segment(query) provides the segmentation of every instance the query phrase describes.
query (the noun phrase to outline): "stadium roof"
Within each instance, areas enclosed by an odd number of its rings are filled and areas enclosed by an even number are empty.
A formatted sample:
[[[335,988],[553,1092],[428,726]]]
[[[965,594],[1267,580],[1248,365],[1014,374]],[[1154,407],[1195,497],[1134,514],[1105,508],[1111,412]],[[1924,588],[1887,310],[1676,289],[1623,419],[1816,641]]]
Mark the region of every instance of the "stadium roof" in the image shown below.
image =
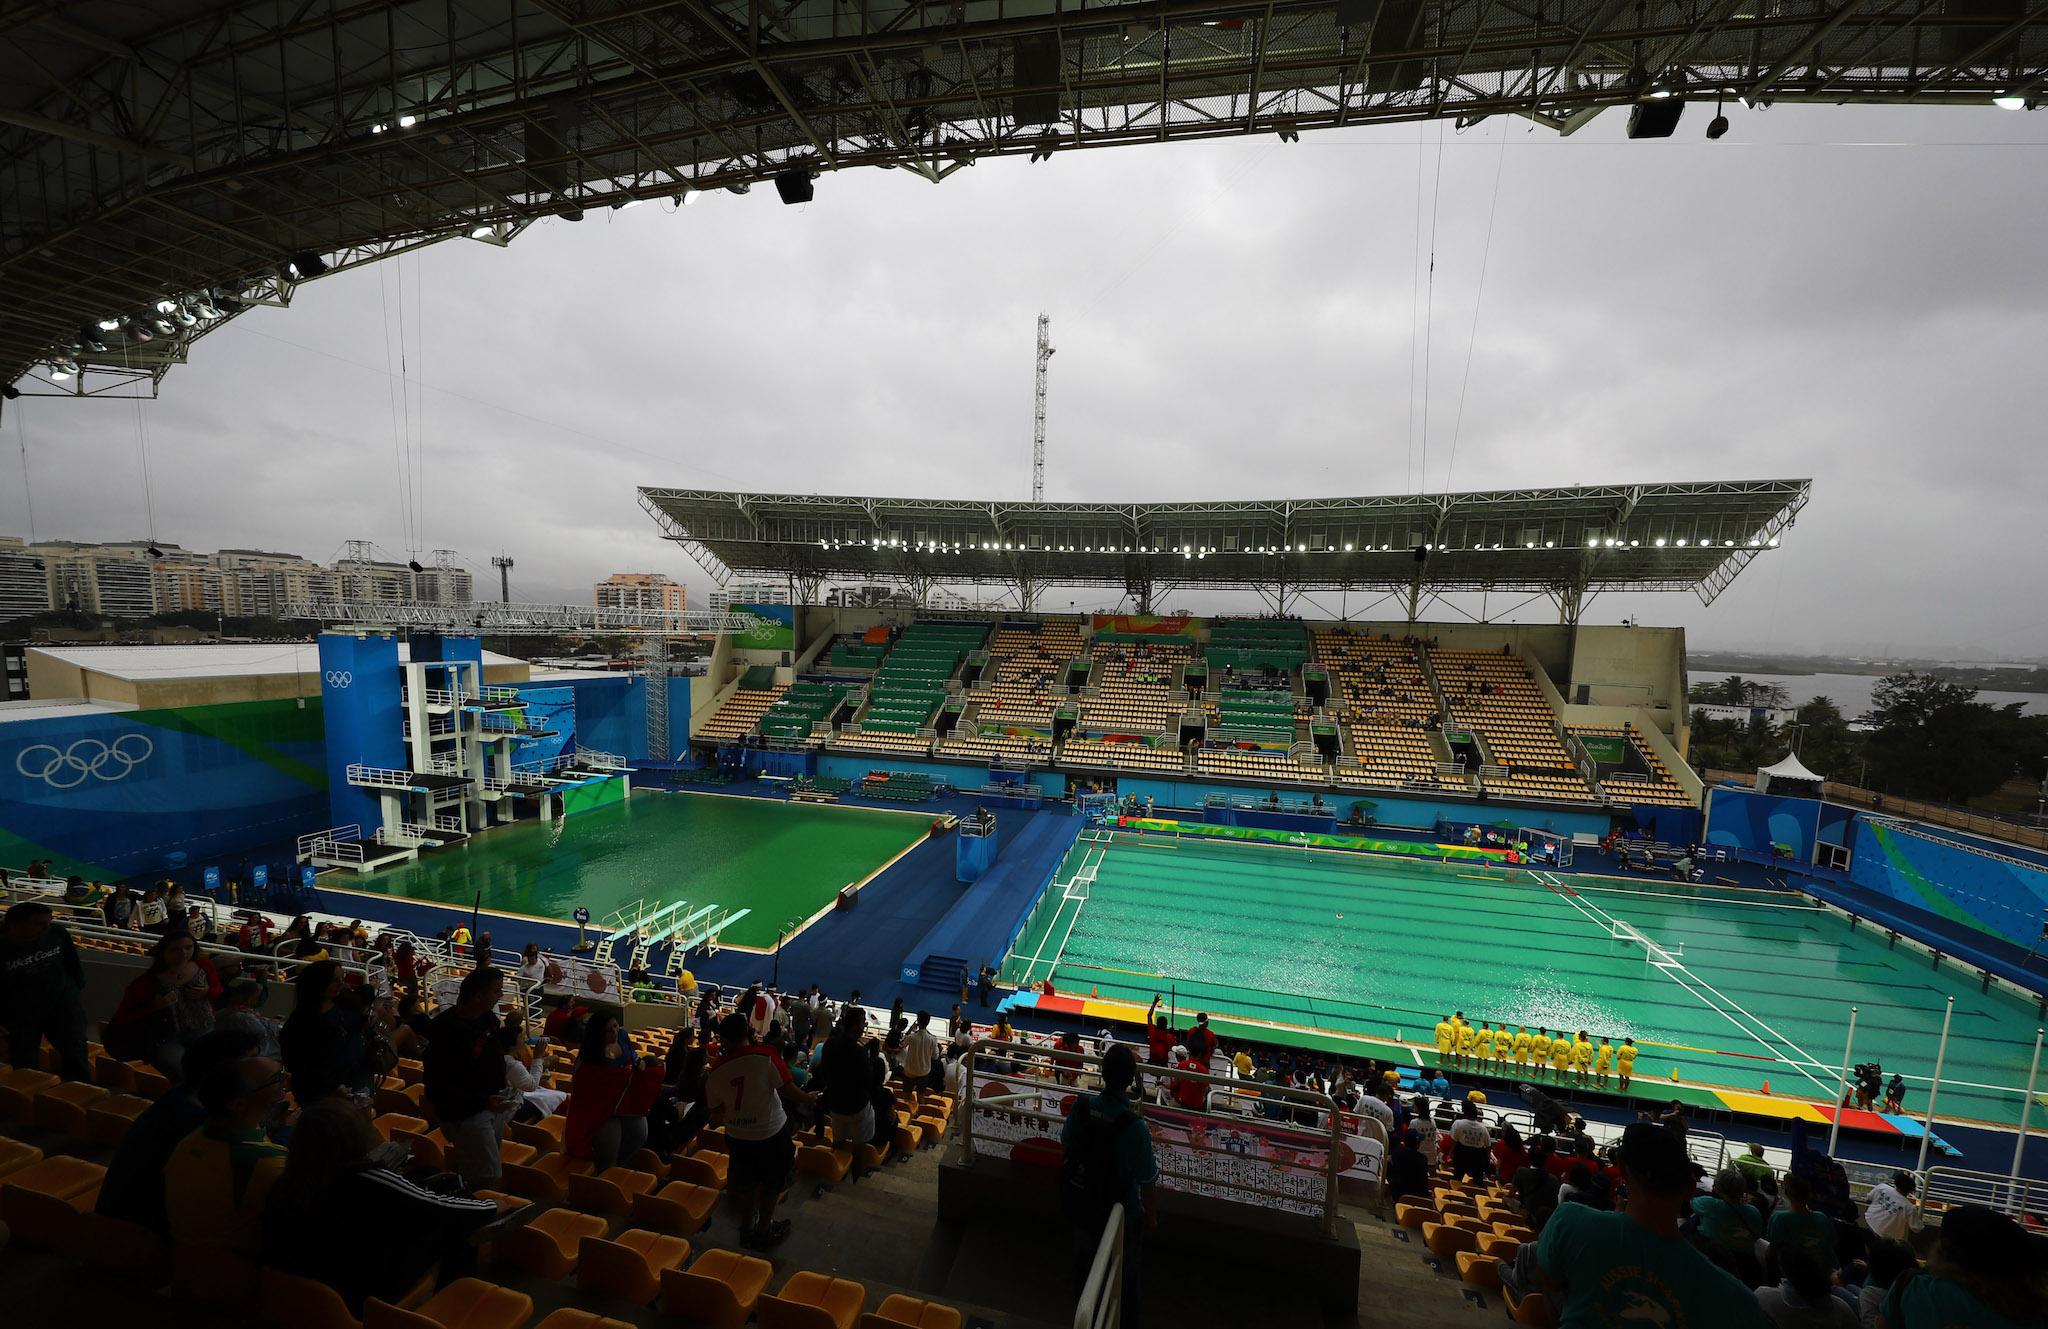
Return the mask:
[[[155,645],[67,646],[30,644],[29,649],[69,665],[111,677],[134,681],[280,675],[317,675],[320,671],[319,648],[316,642],[253,642]],[[484,650],[482,663],[493,668],[523,664],[520,659]],[[399,642],[400,662],[410,660],[410,644]]]
[[[1804,479],[1574,487],[1471,493],[1173,503],[1012,503],[641,488],[641,506],[715,576],[767,576],[796,582],[809,602],[825,579],[899,580],[921,589],[944,583],[1003,582],[1022,588],[1026,602],[1041,584],[1121,586],[1148,602],[1164,586],[1250,589],[1282,596],[1300,590],[1382,588],[1411,594],[1476,590],[1548,592],[1573,605],[1596,590],[1691,590],[1708,603],[1753,559],[1776,546],[1808,498],[1811,482]]]
[[[1506,114],[1567,134],[1608,107],[1630,107],[1644,137],[1671,134],[1690,100],[1689,132],[1721,101],[2035,105],[2048,81],[2048,27],[2038,0],[1864,5],[1852,0],[1784,0],[1765,6],[1563,0],[1540,6],[1388,0],[1157,0],[1088,6],[1049,0],[864,1],[528,0],[433,4],[378,0],[299,4],[245,0],[23,1],[0,13],[0,384],[26,377],[24,391],[149,392],[198,337],[250,305],[287,303],[296,283],[452,237],[502,245],[537,219],[772,180],[800,200],[816,174],[859,166],[898,168],[936,181],[984,157],[1429,119],[1471,123]]]

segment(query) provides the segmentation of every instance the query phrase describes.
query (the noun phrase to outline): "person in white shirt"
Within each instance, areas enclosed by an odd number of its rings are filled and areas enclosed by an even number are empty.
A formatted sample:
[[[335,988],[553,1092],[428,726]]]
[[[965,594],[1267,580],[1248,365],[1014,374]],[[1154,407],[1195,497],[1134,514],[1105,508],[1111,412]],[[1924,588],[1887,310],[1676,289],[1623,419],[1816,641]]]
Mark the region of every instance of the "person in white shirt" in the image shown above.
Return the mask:
[[[1923,1228],[1923,1218],[1913,1199],[1916,1188],[1912,1174],[1901,1171],[1894,1173],[1890,1182],[1880,1183],[1871,1189],[1864,1214],[1865,1225],[1880,1237],[1903,1241],[1909,1232]]]
[[[520,979],[539,985],[544,982],[546,966],[537,944],[529,942],[523,951],[521,961],[516,971]]]
[[[508,1088],[518,1092],[524,1105],[533,1109],[533,1115],[544,1117],[557,1113],[569,1095],[564,1091],[545,1088],[534,1071],[511,1050],[519,1040],[519,1031],[515,1025],[504,1030],[506,1080]],[[508,1117],[522,1119],[515,1109]]]
[[[933,1073],[939,1049],[938,1040],[929,1030],[930,1016],[928,1011],[920,1010],[916,1016],[914,1026],[904,1038],[902,1049],[902,1067],[904,1083],[914,1088],[937,1090],[944,1081]]]
[[[705,1079],[705,1095],[711,1121],[725,1129],[729,1145],[731,1193],[739,1210],[741,1244],[756,1249],[769,1249],[788,1235],[789,1221],[772,1218],[780,1192],[795,1158],[787,1110],[817,1101],[816,1095],[797,1088],[779,1053],[755,1040],[747,1015],[736,1010],[724,1017],[719,1026],[720,1059]]]
[[[1453,1145],[1453,1172],[1457,1179],[1483,1180],[1487,1172],[1493,1136],[1481,1119],[1477,1104],[1468,1099],[1461,1107],[1460,1114],[1450,1128]]]
[[[1355,1109],[1358,1115],[1372,1117],[1381,1123],[1391,1139],[1395,1124],[1395,1114],[1391,1106],[1380,1098],[1367,1094],[1359,1097]]]

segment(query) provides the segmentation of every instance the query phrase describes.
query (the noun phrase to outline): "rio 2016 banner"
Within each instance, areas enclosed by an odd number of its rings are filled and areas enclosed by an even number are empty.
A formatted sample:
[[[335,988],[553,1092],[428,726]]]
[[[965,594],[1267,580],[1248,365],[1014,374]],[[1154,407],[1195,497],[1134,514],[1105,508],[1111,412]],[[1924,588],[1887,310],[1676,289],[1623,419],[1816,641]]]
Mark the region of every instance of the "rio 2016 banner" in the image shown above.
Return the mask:
[[[1187,615],[1170,616],[1094,614],[1092,618],[1092,626],[1095,633],[1192,638],[1196,632],[1199,620]]]
[[[1303,846],[1437,859],[1514,864],[1522,861],[1518,851],[1426,842],[1383,840],[1375,837],[1304,832],[1120,815],[1115,822],[1119,829],[1196,837],[1274,843],[1295,847]]]
[[[749,650],[787,651],[794,647],[794,614],[791,606],[772,604],[736,604],[732,606],[733,612],[753,615],[763,621],[752,631],[734,635],[732,642],[734,649]]]

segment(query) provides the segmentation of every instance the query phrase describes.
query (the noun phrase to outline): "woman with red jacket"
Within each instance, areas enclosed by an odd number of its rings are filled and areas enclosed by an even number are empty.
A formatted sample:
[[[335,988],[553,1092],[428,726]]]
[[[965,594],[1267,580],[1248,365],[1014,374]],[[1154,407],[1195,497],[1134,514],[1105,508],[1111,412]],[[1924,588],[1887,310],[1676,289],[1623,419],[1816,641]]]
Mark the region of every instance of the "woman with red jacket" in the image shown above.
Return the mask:
[[[149,967],[127,985],[106,1030],[107,1049],[120,1058],[145,1060],[173,1079],[179,1078],[185,1044],[214,1028],[213,1003],[224,991],[217,973],[187,932],[173,932],[162,937],[151,950]]]
[[[565,1152],[572,1158],[589,1160],[598,1174],[630,1157],[646,1144],[648,1131],[647,1114],[663,1082],[663,1062],[653,1055],[635,1058],[629,1041],[623,1039],[618,1015],[608,1013],[592,1016],[582,1041],[566,1107]]]

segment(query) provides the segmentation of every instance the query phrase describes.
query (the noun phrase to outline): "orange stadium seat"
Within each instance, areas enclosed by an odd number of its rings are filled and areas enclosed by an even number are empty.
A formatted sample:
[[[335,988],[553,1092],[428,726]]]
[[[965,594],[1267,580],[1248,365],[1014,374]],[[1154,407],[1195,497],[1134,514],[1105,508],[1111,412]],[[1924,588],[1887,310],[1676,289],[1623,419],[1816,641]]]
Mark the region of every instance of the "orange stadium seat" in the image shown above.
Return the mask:
[[[737,1329],[752,1317],[773,1275],[773,1266],[767,1261],[722,1249],[705,1250],[688,1270],[672,1269],[661,1274],[661,1309],[664,1314],[682,1316],[709,1329]]]

